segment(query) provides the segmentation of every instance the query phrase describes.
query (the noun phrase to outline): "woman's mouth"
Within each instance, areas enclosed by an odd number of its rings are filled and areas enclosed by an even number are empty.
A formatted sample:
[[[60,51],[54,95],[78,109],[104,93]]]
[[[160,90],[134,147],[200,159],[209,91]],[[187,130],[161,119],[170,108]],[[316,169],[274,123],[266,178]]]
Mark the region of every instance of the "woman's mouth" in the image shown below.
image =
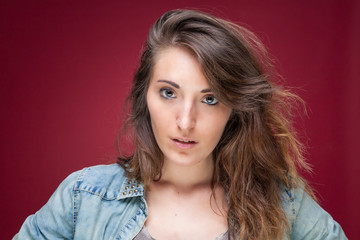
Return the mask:
[[[196,141],[188,139],[176,138],[175,138],[171,140],[173,141],[173,142],[178,148],[183,149],[189,149],[194,147],[197,143]]]

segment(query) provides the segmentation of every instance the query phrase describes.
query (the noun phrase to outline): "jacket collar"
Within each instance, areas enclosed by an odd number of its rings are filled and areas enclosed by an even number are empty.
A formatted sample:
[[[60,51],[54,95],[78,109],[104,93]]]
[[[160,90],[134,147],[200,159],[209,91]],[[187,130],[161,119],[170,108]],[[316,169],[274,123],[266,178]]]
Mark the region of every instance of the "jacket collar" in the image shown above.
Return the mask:
[[[126,177],[125,178],[123,182],[119,193],[117,197],[118,201],[119,199],[132,198],[130,197],[144,196],[144,188],[143,184],[139,182],[135,179],[130,179]]]

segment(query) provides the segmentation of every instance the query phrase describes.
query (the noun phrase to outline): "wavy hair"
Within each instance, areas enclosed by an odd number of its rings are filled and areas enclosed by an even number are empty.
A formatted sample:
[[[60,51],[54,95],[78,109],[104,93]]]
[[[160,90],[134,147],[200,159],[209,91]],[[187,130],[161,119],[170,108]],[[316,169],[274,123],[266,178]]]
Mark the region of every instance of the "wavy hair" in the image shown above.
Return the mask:
[[[125,169],[129,177],[134,177],[148,186],[151,181],[160,179],[163,162],[163,155],[157,144],[151,128],[150,117],[146,101],[146,95],[156,57],[158,52],[169,47],[185,47],[195,54],[214,94],[221,102],[231,108],[232,112],[219,143],[213,150],[214,168],[212,186],[219,184],[225,189],[229,199],[228,222],[230,235],[235,239],[282,239],[284,232],[289,234],[289,227],[281,203],[281,184],[290,189],[304,183],[309,194],[311,190],[297,172],[297,167],[310,170],[309,165],[304,161],[302,144],[298,139],[292,126],[292,104],[302,99],[274,84],[277,78],[265,48],[256,36],[246,28],[203,12],[192,10],[173,10],[166,13],[157,20],[152,27],[144,47],[139,66],[134,76],[131,92],[128,99],[130,104],[130,113],[125,126],[130,128],[133,135],[134,150],[130,156],[121,155],[117,162]]]

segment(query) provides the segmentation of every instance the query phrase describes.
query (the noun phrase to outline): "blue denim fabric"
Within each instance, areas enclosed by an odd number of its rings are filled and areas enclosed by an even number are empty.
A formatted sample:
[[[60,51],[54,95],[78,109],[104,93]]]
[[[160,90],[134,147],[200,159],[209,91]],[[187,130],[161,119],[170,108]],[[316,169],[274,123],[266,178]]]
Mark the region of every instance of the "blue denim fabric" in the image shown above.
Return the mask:
[[[103,239],[119,240],[124,239],[133,239],[141,229],[145,222],[148,214],[147,206],[144,196],[144,190],[142,185],[134,180],[125,177],[123,169],[114,163],[113,165],[102,165],[83,169],[70,175],[63,181],[47,203],[37,212],[26,219],[18,234],[14,236],[13,240],[42,239],[74,239],[78,240]],[[282,196],[284,210],[291,226],[291,239],[347,239],[339,224],[301,189],[283,189]]]

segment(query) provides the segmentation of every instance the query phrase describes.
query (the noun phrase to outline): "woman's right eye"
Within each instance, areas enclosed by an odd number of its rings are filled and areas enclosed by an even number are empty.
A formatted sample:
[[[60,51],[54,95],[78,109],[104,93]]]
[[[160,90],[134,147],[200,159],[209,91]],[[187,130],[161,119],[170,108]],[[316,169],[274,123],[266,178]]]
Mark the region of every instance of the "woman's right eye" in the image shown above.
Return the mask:
[[[165,98],[167,99],[171,98],[175,98],[176,96],[173,90],[167,88],[164,88],[160,89],[160,95]]]

